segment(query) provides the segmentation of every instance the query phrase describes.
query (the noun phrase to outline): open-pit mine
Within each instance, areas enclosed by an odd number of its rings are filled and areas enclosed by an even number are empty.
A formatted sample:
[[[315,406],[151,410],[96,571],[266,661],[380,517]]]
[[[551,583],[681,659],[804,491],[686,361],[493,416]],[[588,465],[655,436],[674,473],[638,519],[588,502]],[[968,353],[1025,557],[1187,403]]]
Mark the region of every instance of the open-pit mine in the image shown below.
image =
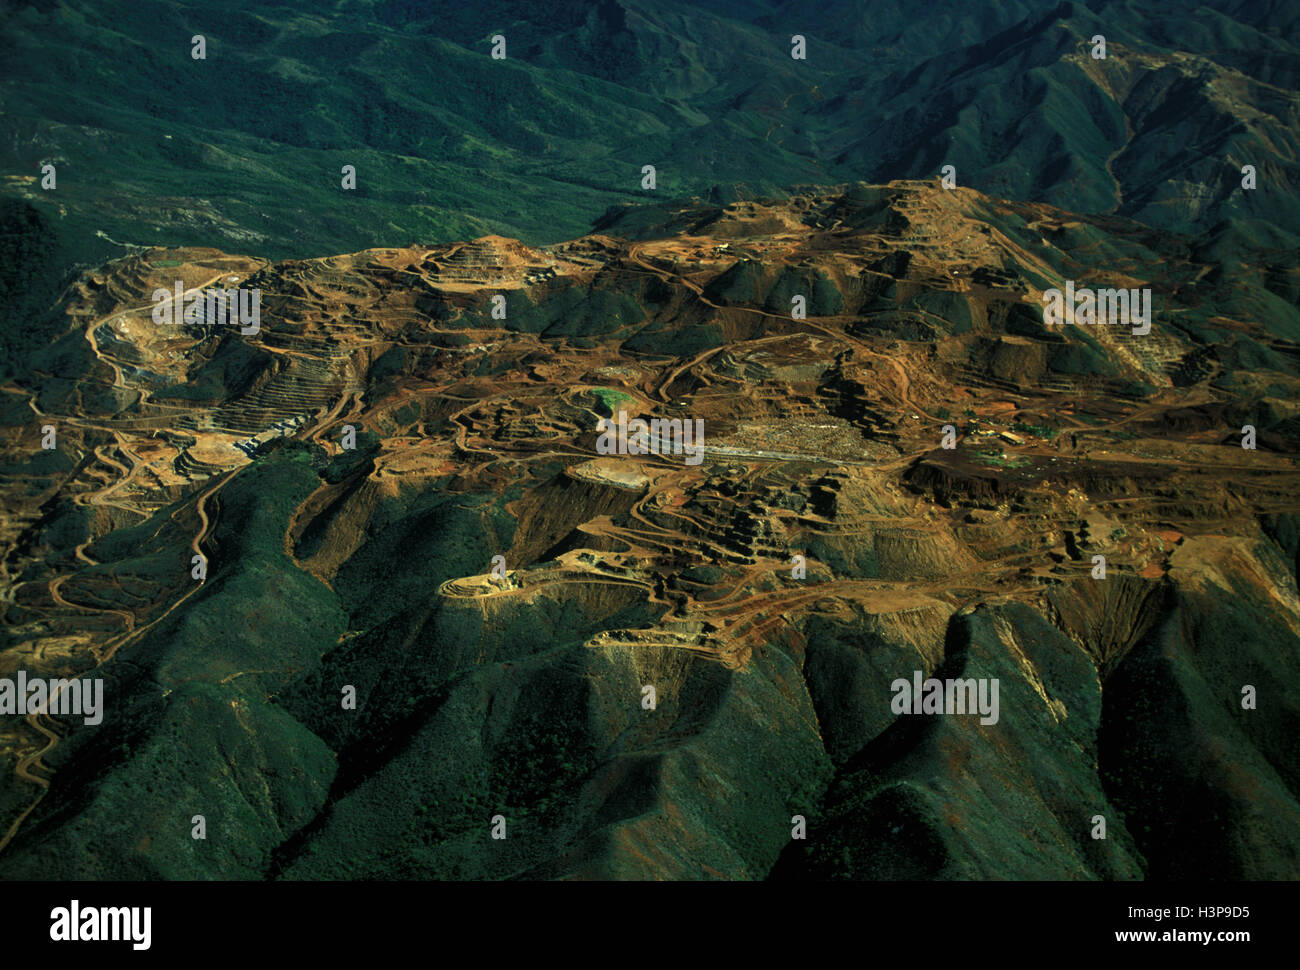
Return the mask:
[[[10,647],[0,654],[0,677],[104,679],[103,723],[39,712],[0,720],[0,876],[12,878],[1137,878],[1148,877],[1295,878],[1300,848],[1299,706],[1300,273],[1286,256],[1260,249],[1225,264],[1211,248],[1123,220],[999,200],[933,181],[811,188],[777,202],[676,203],[654,224],[628,206],[569,243],[535,248],[501,237],[274,262],[205,248],[143,250],[85,274],[59,304],[66,325],[31,377],[4,385],[2,606]],[[1151,329],[1045,325],[1043,294],[1072,282],[1153,292]],[[154,321],[155,290],[194,295],[211,286],[259,293],[257,328]],[[996,716],[896,714],[892,682],[995,682]],[[598,448],[599,434],[619,415],[702,429],[698,455],[662,448]],[[193,816],[205,816],[208,839],[191,838]]]

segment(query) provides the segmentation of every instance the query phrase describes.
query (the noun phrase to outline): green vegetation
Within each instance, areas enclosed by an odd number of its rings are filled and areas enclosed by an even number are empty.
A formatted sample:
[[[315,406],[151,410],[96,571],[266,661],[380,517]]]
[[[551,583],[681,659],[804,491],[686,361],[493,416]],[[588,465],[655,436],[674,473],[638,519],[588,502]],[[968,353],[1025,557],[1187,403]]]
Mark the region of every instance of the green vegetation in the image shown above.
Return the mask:
[[[983,10],[945,1],[942,32],[927,31],[900,5],[861,9],[837,3],[800,21],[813,55],[793,61],[786,36],[773,31],[764,5],[671,6],[671,14],[644,0],[630,0],[617,16],[547,11],[513,0],[453,13],[396,2],[332,8],[291,0],[255,12],[229,0],[195,9],[154,0],[70,3],[20,6],[6,21],[4,112],[13,136],[0,150],[4,172],[37,175],[44,159],[60,159],[57,192],[22,189],[73,252],[121,252],[96,233],[130,245],[208,245],[278,258],[501,233],[539,243],[580,236],[601,212],[630,203],[697,195],[719,203],[781,193],[793,185],[929,177],[931,146],[943,145],[963,184],[996,196],[1045,201],[1077,211],[1106,212],[1122,199],[1122,212],[1163,228],[1187,230],[1231,223],[1235,233],[1264,245],[1285,246],[1300,222],[1295,194],[1231,191],[1238,174],[1212,160],[1250,157],[1259,167],[1295,173],[1296,133],[1266,85],[1288,87],[1296,43],[1240,10],[1189,36],[1173,5],[1154,4],[1126,21],[1125,44],[1159,60],[1178,47],[1202,58],[1210,75],[1230,73],[1256,112],[1247,131],[1213,101],[1188,102],[1173,73],[1156,76],[1147,126],[1171,116],[1211,141],[1153,137],[1146,126],[1127,134],[1124,110],[1069,52],[1106,26],[1082,5],[1058,17],[1045,0],[999,4]],[[777,304],[797,286],[818,306],[833,306],[837,291],[790,269],[771,291]],[[1169,170],[1212,187],[1203,206],[1171,205]],[[490,59],[487,38],[499,27],[509,39],[506,60]],[[1138,140],[1146,147],[1113,173],[1107,161]],[[192,60],[188,38],[197,31],[207,39],[207,59]],[[640,188],[641,165],[658,167],[654,196]],[[340,188],[343,165],[356,166],[357,189]],[[965,328],[960,294],[945,315]],[[1004,29],[997,56],[980,45]],[[1061,241],[1101,247],[1103,240],[1066,238]]]
[[[1292,878],[1300,836],[1296,635],[1284,608],[1300,549],[1300,520],[1286,513],[1250,518],[1233,479],[1217,495],[1198,473],[1186,502],[1152,470],[1063,453],[1036,496],[1014,469],[1049,467],[981,435],[946,457],[912,459],[911,409],[990,429],[937,382],[967,372],[984,405],[1045,374],[1054,399],[1106,411],[1082,422],[1110,427],[1128,398],[1153,394],[1133,365],[1159,341],[1118,355],[1090,328],[1046,329],[1025,290],[1100,269],[1157,287],[1156,327],[1190,339],[1168,372],[1179,389],[1219,371],[1205,411],[1185,407],[1180,423],[1253,420],[1277,459],[1300,424],[1292,403],[1300,293],[1295,270],[1297,142],[1288,101],[1297,49],[1281,13],[1214,1],[1175,59],[1184,15],[1159,1],[1112,16],[1049,0],[973,5],[939,0],[932,15],[835,0],[799,11],[814,57],[790,58],[782,2],[425,5],[405,0],[340,5],[66,1],[12,9],[3,36],[6,181],[0,201],[0,421],[21,443],[0,467],[34,511],[21,522],[0,644],[31,658],[131,634],[103,668],[112,715],[94,731],[66,723],[46,763],[56,780],[0,860],[4,879],[436,879],[691,878],[976,879]],[[484,301],[410,281],[389,305],[330,334],[332,375],[290,372],[316,332],[200,342],[181,381],[149,377],[155,422],[73,324],[51,312],[76,272],[140,244],[195,244],[281,258],[502,233],[540,244],[598,231],[629,238],[735,236],[728,203],[851,181],[828,214],[797,202],[754,231],[786,240],[787,220],[817,222],[806,260],[724,257],[700,298],[623,258],[586,280],[509,289],[508,338],[497,343]],[[670,414],[700,405],[719,425],[786,422],[770,441],[869,438],[870,461],[721,461],[639,495],[564,473],[582,454],[526,440],[537,399],[491,403],[499,427],[448,443],[475,390],[606,364],[615,353],[648,355],[636,388],[658,387]],[[264,442],[250,465],[182,485],[155,458],[220,403],[306,406],[329,386],[329,436]],[[1108,500],[1106,474],[1125,488],[1106,515],[1128,517],[1144,495],[1174,525],[1183,505],[1233,511],[1246,530],[1199,546],[1158,582],[1128,560],[1156,530],[1133,518],[1106,584],[1082,572],[1100,530],[1062,491]],[[995,679],[1005,690],[996,729],[964,717],[900,718],[885,687],[925,666],[927,674]],[[1036,269],[984,266],[930,275],[922,247],[969,253],[966,229],[1000,233],[1031,252]],[[857,179],[931,178],[940,161],[956,165],[962,187],[1109,214],[1095,219],[941,192],[908,196]],[[1114,46],[1143,64],[1141,97],[1125,101],[1081,51],[1115,20]],[[793,296],[873,337],[870,362],[788,320]],[[596,386],[531,427],[552,428],[637,405],[627,390]],[[755,353],[714,354],[713,369],[657,382],[647,372],[667,358],[793,331]],[[834,220],[905,246],[865,268],[836,246]],[[604,576],[574,574],[550,559],[585,545],[607,561]],[[1238,191],[1236,161],[1248,157],[1274,180],[1268,191]],[[33,413],[61,421],[58,449],[31,449]],[[344,294],[387,285],[396,275],[375,266],[337,283]],[[124,299],[116,279],[85,286],[92,307]],[[156,365],[122,339],[122,371],[134,378]],[[23,180],[49,158],[60,166],[57,192]],[[498,554],[510,557],[507,589],[478,584]],[[411,437],[426,461],[375,466]],[[191,840],[186,820],[200,811],[219,838]],[[355,451],[335,450],[340,421],[360,427]],[[500,28],[512,54],[491,60],[483,38]],[[1233,691],[1248,681],[1267,702],[1247,712]],[[1083,444],[1133,439],[1140,431],[1091,431]],[[813,571],[797,581],[780,560],[798,551]],[[1018,422],[1014,430],[1051,441],[1058,428]],[[208,60],[188,57],[193,32],[208,37]],[[201,585],[189,573],[194,547],[209,563]],[[1109,819],[1105,841],[1087,834],[1093,812]],[[400,335],[386,328],[413,305],[417,319]],[[0,790],[7,819],[26,787]],[[343,165],[357,166],[357,190],[339,188]],[[1151,415],[1132,408],[1125,420],[1148,434]],[[1248,124],[1229,112],[1228,95],[1250,105]],[[811,838],[791,840],[793,815],[807,819]],[[641,165],[654,163],[658,186],[640,189]],[[128,460],[130,484],[101,499]],[[497,814],[510,826],[504,843],[488,835]],[[736,635],[742,659],[714,650]],[[963,226],[937,247],[926,233]],[[576,348],[582,368],[554,366]]]
[[[635,398],[625,392],[616,389],[598,388],[591,392],[600,400],[602,407],[602,413],[608,416],[616,413],[621,409],[625,409],[630,404],[635,403]]]
[[[1020,423],[1016,423],[1012,425],[1014,431],[1030,434],[1049,440],[1055,439],[1059,433],[1059,429],[1050,426],[1033,424]]]

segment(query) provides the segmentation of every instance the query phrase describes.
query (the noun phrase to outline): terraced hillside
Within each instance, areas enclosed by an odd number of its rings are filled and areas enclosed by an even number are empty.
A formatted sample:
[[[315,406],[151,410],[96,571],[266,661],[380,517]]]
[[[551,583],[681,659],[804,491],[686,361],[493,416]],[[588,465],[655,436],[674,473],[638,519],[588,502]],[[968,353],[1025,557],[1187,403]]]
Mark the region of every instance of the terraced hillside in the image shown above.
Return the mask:
[[[102,725],[38,714],[0,720],[0,877],[145,878],[1295,878],[1300,847],[1300,762],[1296,754],[1300,547],[1299,274],[1289,249],[1010,201],[925,180],[818,188],[767,199],[612,208],[588,236],[540,246],[498,236],[281,262],[196,248],[145,249],[84,275],[60,300],[52,343],[34,354],[31,374],[0,387],[4,424],[1,676],[103,677],[107,702]],[[1042,294],[1067,282],[1152,290],[1150,333],[1125,326],[1044,325]],[[260,329],[154,323],[152,292],[222,285],[260,291]],[[998,681],[1001,710],[989,718],[899,714],[891,685],[914,676]],[[684,454],[610,454],[599,432],[619,415],[703,425]],[[206,816],[208,839],[191,839],[193,815]],[[813,835],[791,839],[794,815]]]
[[[1293,5],[1259,0],[1130,0],[913,3],[837,0],[816,6],[785,0],[617,0],[539,4],[508,0],[466,6],[375,0],[330,5],[284,0],[252,9],[231,0],[24,0],[8,4],[0,45],[0,154],[1,240],[39,221],[38,242],[88,266],[139,247],[207,245],[279,259],[498,233],[546,244],[581,235],[593,214],[626,202],[698,195],[722,202],[785,194],[797,184],[930,178],[952,164],[959,184],[995,195],[1093,213],[1118,213],[1161,228],[1195,232],[1221,226],[1271,245],[1300,243],[1299,41]],[[1244,165],[1257,171],[1257,190],[1240,191]],[[641,186],[645,165],[658,169],[654,190]],[[46,164],[56,167],[57,185],[43,188]],[[355,189],[343,188],[343,167],[355,168]],[[47,269],[58,278],[68,267],[61,257]]]

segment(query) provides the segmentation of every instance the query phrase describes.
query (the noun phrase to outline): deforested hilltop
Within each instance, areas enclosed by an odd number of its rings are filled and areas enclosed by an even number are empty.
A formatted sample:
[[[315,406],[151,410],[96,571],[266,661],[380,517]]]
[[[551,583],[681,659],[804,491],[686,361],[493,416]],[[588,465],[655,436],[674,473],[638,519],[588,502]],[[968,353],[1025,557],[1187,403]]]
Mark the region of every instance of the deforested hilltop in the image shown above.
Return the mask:
[[[1297,270],[1287,250],[1210,231],[1184,235],[926,181],[793,188],[781,199],[672,201],[608,211],[588,235],[542,246],[499,236],[280,261],[197,248],[150,249],[96,268],[63,293],[31,372],[3,385],[3,643],[0,676],[103,678],[103,723],[37,713],[0,719],[0,878],[1294,878],[1300,846],[1300,766],[1293,745],[1300,657]],[[1150,323],[1046,324],[1044,294],[1102,288],[1150,293]],[[259,293],[256,329],[155,313],[176,288],[188,297],[218,287]],[[700,422],[690,453],[644,454],[610,431],[640,417],[667,437]],[[972,683],[971,709],[935,711],[919,684]]]

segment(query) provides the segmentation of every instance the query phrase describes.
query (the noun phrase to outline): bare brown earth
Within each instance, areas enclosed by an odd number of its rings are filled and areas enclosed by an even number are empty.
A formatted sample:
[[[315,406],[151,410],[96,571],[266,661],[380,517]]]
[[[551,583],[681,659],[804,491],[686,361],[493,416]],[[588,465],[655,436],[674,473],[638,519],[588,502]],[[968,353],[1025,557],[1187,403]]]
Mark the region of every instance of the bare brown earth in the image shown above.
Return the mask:
[[[851,197],[828,193],[716,209],[662,238],[627,240],[605,232],[541,250],[498,237],[271,264],[209,250],[159,250],[119,260],[87,276],[65,300],[69,323],[94,358],[66,393],[13,384],[0,390],[32,413],[3,444],[6,463],[20,465],[39,449],[40,425],[55,424],[70,467],[52,476],[5,475],[1,592],[13,645],[0,656],[0,675],[79,675],[131,657],[133,644],[197,593],[189,557],[204,552],[227,485],[254,462],[235,443],[280,438],[275,423],[302,419],[284,434],[339,456],[345,425],[374,445],[370,462],[341,480],[325,481],[291,514],[281,544],[298,566],[332,588],[385,501],[415,489],[505,494],[518,527],[505,549],[485,538],[480,573],[450,579],[428,594],[492,615],[513,601],[626,596],[663,608],[653,627],[601,630],[586,640],[593,651],[675,650],[739,671],[771,643],[801,641],[808,617],[872,619],[915,648],[918,666],[935,669],[949,618],[980,605],[1019,603],[1050,619],[1105,675],[1150,628],[1149,598],[1166,584],[1214,585],[1229,568],[1256,572],[1275,605],[1271,620],[1300,634],[1294,577],[1269,575],[1257,552],[1263,517],[1300,514],[1300,473],[1293,452],[1270,439],[1243,451],[1234,395],[1215,386],[1221,364],[1188,382],[1174,373],[1196,347],[1158,318],[1148,339],[1114,328],[1093,333],[1117,372],[1106,378],[1052,370],[1048,342],[1005,329],[1008,305],[1039,314],[1040,280],[1062,278],[1042,249],[1004,233],[975,192],[898,182],[885,208],[865,217]],[[262,289],[261,333],[157,327],[150,318],[150,293],[179,279],[196,289],[219,281]],[[706,457],[697,467],[676,456],[598,456],[595,423],[608,410],[596,390],[622,392],[628,416],[704,419]],[[9,766],[2,851],[50,786],[49,756],[68,727],[36,715],[0,721],[0,762]],[[122,576],[96,569],[96,539],[163,511],[188,539],[172,575]],[[814,274],[842,297],[832,313],[809,292],[807,319],[792,319],[787,299],[724,292],[717,281],[749,263],[769,282],[785,269]],[[593,336],[538,319],[535,308],[593,288],[629,294],[641,311]],[[41,518],[61,499],[89,510],[92,535],[50,558]],[[197,382],[203,365],[240,344],[255,355],[222,373],[212,397],[187,400],[161,392]],[[1291,354],[1258,320],[1226,317],[1218,323]],[[1050,235],[1069,215],[1027,204],[1014,212]],[[969,326],[959,326],[931,300],[937,292],[969,309]],[[675,344],[675,335],[706,324],[716,336],[698,348]],[[665,336],[627,348],[628,339],[651,321]],[[1119,268],[1110,284],[1149,285],[1132,270]],[[1106,557],[1106,586],[1090,577],[1094,555]],[[490,298],[506,295],[508,319],[492,319]],[[960,429],[957,449],[939,447],[946,424]],[[490,555],[505,555],[506,579],[490,576]],[[1124,396],[1124,381],[1145,381],[1151,393]],[[1269,383],[1297,391],[1296,378],[1275,372]],[[792,574],[794,556],[806,556],[806,579]]]

